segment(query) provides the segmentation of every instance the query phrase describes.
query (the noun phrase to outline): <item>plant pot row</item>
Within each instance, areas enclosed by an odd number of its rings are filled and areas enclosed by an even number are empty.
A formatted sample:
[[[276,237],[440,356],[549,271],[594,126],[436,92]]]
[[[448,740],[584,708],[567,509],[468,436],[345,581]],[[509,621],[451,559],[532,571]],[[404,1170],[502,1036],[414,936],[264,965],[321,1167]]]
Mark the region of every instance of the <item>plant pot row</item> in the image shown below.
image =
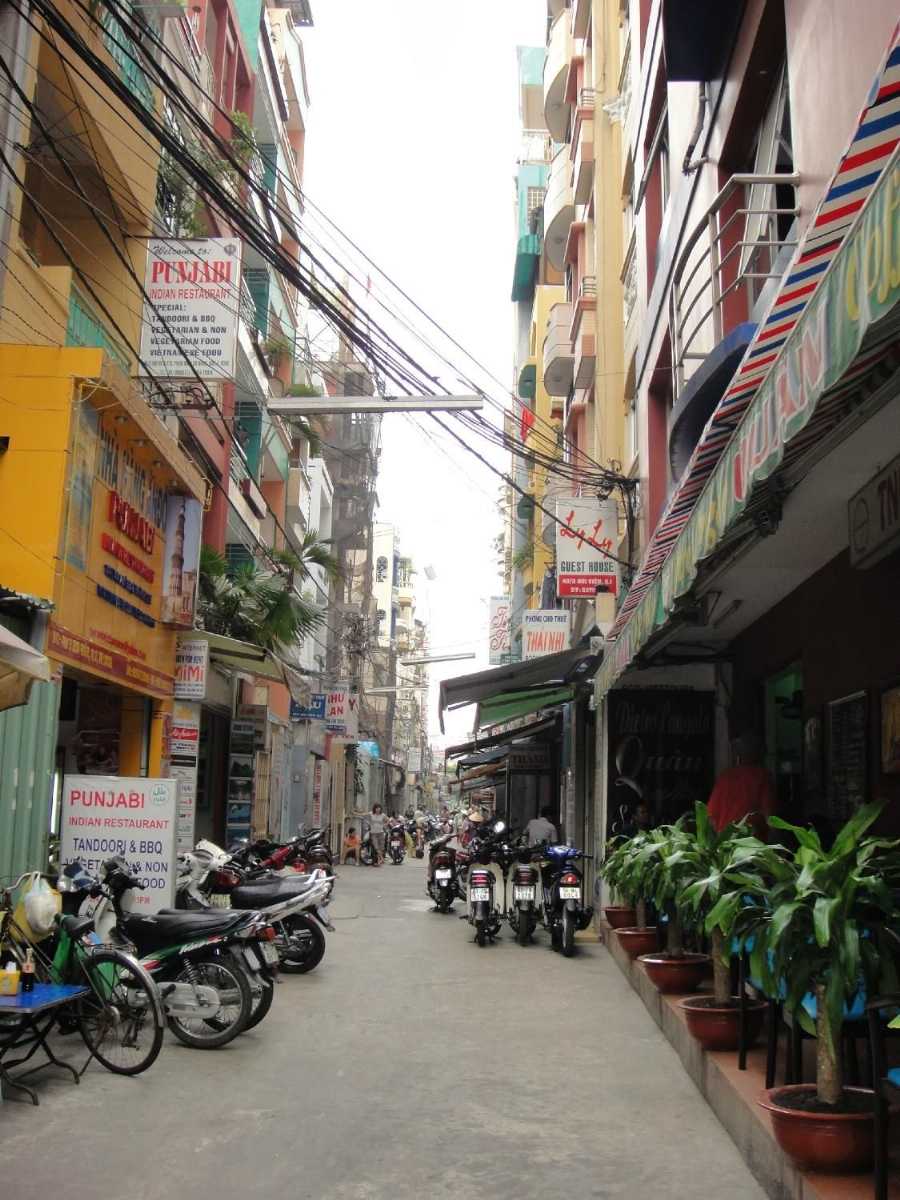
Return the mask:
[[[874,1150],[874,1110],[850,1112],[816,1111],[814,1084],[794,1084],[767,1090],[759,1102],[771,1115],[773,1132],[780,1147],[798,1166],[822,1172],[846,1174],[871,1170]],[[656,927],[617,927],[609,917],[610,909],[604,911],[628,957],[641,963],[648,977],[661,993],[687,996],[679,1003],[689,1031],[705,1051],[735,1051],[739,1045],[740,1007],[736,997],[728,1006],[717,1005],[711,995],[691,996],[686,994],[697,991],[709,969],[710,956],[695,953],[677,957],[658,952],[658,933]],[[761,1034],[766,1006],[764,1002],[749,1002],[746,1011],[748,1045],[753,1045]],[[846,1092],[862,1099],[874,1096],[869,1089],[847,1087]],[[634,910],[614,909],[616,918],[621,911],[630,916]]]

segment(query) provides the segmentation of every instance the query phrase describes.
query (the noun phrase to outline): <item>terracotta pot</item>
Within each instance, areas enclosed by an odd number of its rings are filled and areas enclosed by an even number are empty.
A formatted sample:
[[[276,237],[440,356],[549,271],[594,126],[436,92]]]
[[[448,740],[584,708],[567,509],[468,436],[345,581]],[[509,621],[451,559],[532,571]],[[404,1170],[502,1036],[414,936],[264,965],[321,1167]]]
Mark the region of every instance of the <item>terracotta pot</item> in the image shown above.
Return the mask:
[[[696,996],[680,1001],[680,1007],[684,1012],[690,1033],[707,1050],[737,1050],[739,1045],[739,1015],[738,998],[729,1006],[716,1006],[710,996]],[[761,1001],[747,1001],[747,1035],[748,1045],[752,1045],[760,1035],[767,1004]]]
[[[671,957],[666,954],[642,954],[637,961],[642,963],[648,976],[660,992],[668,994],[691,994],[696,992],[705,976],[710,956],[694,953],[687,953],[680,957]]]
[[[797,1084],[770,1089],[758,1103],[771,1113],[774,1134],[781,1149],[800,1166],[816,1171],[832,1173],[850,1173],[871,1170],[874,1157],[874,1113],[814,1113],[783,1107],[778,1101],[787,1094],[815,1093],[815,1084]],[[867,1089],[852,1087],[844,1091],[872,1096],[872,1092]]]
[[[614,929],[634,926],[636,919],[636,911],[634,908],[625,906],[606,906],[604,909],[604,915],[609,925]]]
[[[637,958],[640,954],[653,953],[658,950],[658,932],[655,926],[648,927],[628,927],[616,929],[616,934],[622,947],[631,959]]]

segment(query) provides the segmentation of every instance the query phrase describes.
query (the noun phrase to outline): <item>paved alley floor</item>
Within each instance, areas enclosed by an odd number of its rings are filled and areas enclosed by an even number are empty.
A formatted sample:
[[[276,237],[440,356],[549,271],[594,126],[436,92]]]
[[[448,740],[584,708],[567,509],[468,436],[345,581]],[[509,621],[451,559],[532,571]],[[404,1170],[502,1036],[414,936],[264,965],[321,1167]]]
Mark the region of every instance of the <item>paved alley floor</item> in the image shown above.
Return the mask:
[[[78,1088],[51,1069],[39,1077],[40,1108],[12,1100],[0,1105],[0,1195],[5,1200],[46,1197],[56,1200],[172,1200],[173,1196],[276,1200],[543,1200],[552,1195],[608,1200],[684,1200],[695,1197],[761,1200],[763,1194],[668,1045],[601,945],[582,945],[572,961],[553,954],[542,931],[530,948],[518,948],[506,929],[496,945],[478,948],[467,923],[431,912],[423,891],[423,864],[413,859],[400,867],[342,868],[332,909],[336,926],[322,964],[308,976],[283,978],[268,1019],[221,1051],[192,1051],[170,1038],[153,1068],[136,1079],[118,1078],[93,1065]]]

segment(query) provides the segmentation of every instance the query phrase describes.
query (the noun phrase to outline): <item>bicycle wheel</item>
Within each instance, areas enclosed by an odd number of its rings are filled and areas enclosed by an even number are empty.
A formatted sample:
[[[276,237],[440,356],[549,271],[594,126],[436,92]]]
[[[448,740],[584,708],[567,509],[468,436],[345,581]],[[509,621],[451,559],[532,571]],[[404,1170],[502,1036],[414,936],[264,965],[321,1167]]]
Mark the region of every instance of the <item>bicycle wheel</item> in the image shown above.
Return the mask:
[[[162,1006],[157,987],[150,975],[131,956],[112,948],[102,948],[81,959],[80,966],[92,993],[80,1001],[77,1020],[80,1034],[95,1059],[111,1072],[124,1075],[137,1075],[152,1065],[159,1053],[163,1042],[164,1019]]]

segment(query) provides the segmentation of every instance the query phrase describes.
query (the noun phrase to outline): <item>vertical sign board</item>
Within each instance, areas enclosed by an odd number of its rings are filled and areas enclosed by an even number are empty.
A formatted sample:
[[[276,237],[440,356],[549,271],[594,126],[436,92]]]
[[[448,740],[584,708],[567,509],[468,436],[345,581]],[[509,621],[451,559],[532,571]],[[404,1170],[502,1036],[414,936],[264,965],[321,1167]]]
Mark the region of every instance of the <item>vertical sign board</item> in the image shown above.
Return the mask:
[[[250,836],[251,817],[255,794],[256,727],[252,721],[232,720],[229,753],[228,788],[226,810],[226,837],[228,842]]]
[[[407,769],[410,774],[417,775],[421,773],[422,765],[422,755],[420,747],[411,747],[408,752],[407,759]]]
[[[79,775],[65,777],[61,818],[61,865],[79,860],[91,874],[97,874],[105,861],[116,856],[124,857],[131,873],[146,881],[146,889],[128,893],[130,910],[142,913],[151,913],[173,905],[175,896],[175,848],[177,817],[177,785],[174,779]]]
[[[238,317],[241,291],[241,241],[236,238],[173,240],[150,238],[147,245],[144,306],[142,318],[140,356],[154,378],[196,378],[220,380],[235,378]]]
[[[359,696],[351,692],[348,685],[340,685],[326,694],[325,723],[326,730],[350,739],[356,739],[358,735],[358,710]]]
[[[501,665],[510,662],[511,640],[511,602],[509,596],[491,596],[489,604],[489,665]]]
[[[557,498],[556,515],[559,522],[556,529],[557,596],[561,598],[572,597],[595,597],[598,591],[618,595],[619,564],[613,556],[618,542],[618,509],[615,501],[601,501],[588,497]]]
[[[523,613],[522,632],[523,661],[563,651],[569,649],[570,631],[570,612],[565,609],[552,609],[548,610],[530,610]]]
[[[179,637],[176,647],[174,695],[176,699],[191,700],[203,700],[206,695],[209,655],[209,644],[207,639]]]
[[[178,785],[176,849],[179,853],[192,850],[194,843],[197,783],[201,714],[200,704],[194,702],[176,701],[174,705],[170,735],[170,775]]]
[[[324,721],[326,713],[326,695],[321,693],[315,693],[310,696],[309,704],[302,705],[291,698],[290,704],[290,717],[291,721],[311,720]]]
[[[189,629],[193,628],[198,579],[203,510],[200,501],[183,495],[170,495],[167,499],[163,569],[161,618],[164,623]]]

